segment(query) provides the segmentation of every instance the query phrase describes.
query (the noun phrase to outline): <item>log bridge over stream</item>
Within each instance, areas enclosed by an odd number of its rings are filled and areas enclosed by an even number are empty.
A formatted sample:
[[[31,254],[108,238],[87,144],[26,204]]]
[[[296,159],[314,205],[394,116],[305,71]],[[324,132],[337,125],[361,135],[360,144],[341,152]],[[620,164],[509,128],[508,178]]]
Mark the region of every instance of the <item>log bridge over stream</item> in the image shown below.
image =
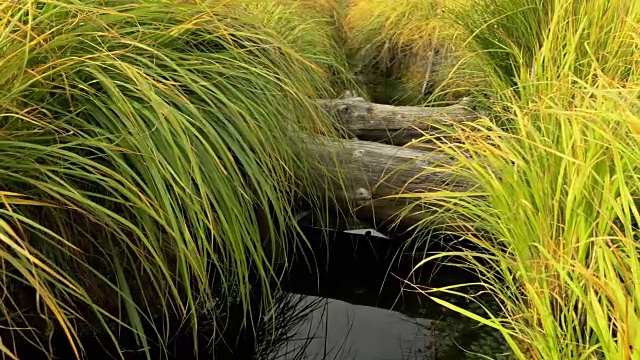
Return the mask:
[[[339,124],[352,135],[352,139],[324,139],[312,142],[311,149],[317,153],[317,158],[330,176],[340,174],[347,185],[338,202],[343,207],[349,207],[357,218],[379,226],[395,225],[406,228],[424,219],[433,213],[421,208],[415,208],[408,212],[404,212],[409,204],[415,203],[415,199],[396,195],[427,193],[444,189],[463,192],[471,190],[476,185],[468,180],[454,179],[445,171],[439,173],[438,168],[451,166],[455,160],[423,141],[413,146],[415,140],[426,137],[438,138],[444,136],[443,127],[452,125],[477,121],[482,117],[473,109],[472,102],[466,98],[454,105],[439,107],[396,106],[371,103],[361,97],[346,97],[334,100],[319,100],[319,105],[336,119]]]

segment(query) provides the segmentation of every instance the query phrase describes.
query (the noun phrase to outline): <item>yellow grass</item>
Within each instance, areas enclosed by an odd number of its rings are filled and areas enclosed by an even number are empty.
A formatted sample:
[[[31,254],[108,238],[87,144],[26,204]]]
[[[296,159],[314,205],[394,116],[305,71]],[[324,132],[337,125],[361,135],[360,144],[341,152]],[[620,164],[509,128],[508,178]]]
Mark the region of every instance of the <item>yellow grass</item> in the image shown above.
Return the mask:
[[[447,10],[449,6],[461,6],[451,1],[433,0],[405,0],[395,1],[373,0],[353,0],[348,4],[344,24],[351,58],[359,70],[364,82],[372,88],[370,95],[379,102],[391,102],[401,104],[413,104],[425,102],[431,94],[437,93],[437,98],[443,100],[452,100],[461,98],[473,82],[471,77],[450,74],[467,55],[462,46],[466,36],[449,16]],[[461,68],[469,68],[470,64],[462,63]]]

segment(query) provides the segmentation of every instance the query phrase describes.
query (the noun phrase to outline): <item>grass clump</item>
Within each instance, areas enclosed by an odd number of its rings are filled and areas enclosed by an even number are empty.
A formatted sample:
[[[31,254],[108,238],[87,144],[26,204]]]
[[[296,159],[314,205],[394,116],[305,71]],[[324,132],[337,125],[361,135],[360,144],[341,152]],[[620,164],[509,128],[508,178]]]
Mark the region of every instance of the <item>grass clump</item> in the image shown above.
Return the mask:
[[[466,265],[480,273],[485,290],[490,292],[503,307],[500,313],[489,312],[484,316],[474,315],[461,308],[456,309],[502,332],[511,347],[514,359],[638,359],[640,339],[640,294],[636,285],[640,279],[639,233],[640,215],[640,158],[639,108],[640,82],[638,63],[640,7],[633,1],[490,1],[474,2],[468,25],[476,34],[476,42],[492,75],[494,107],[500,126],[488,121],[461,126],[457,135],[462,142],[458,144],[442,144],[442,151],[459,160],[459,165],[446,171],[478,182],[478,190],[473,194],[438,193],[437,197],[426,195],[420,201],[446,209],[469,221],[474,231],[462,234],[475,248],[451,254],[439,254],[425,260],[430,261],[452,255],[464,259]]]
[[[327,97],[334,98],[340,95],[343,91],[357,86],[352,77],[352,71],[343,47],[344,41],[344,34],[341,28],[342,5],[335,0],[323,0],[319,1],[297,0],[227,0],[224,6],[238,12],[238,18],[250,19],[276,32],[285,42],[296,50],[299,54],[315,64],[323,71],[326,78],[331,79],[332,91]]]
[[[462,29],[453,22],[447,10],[449,6],[467,6],[464,2],[432,0],[404,0],[397,2],[377,0],[353,0],[348,3],[344,23],[350,57],[363,82],[369,89],[369,96],[374,101],[382,103],[405,104],[424,104],[427,100],[438,101],[449,101],[461,99],[472,85],[476,76],[469,72],[473,69],[469,63],[463,48]]]
[[[137,331],[140,347],[146,350],[150,337],[164,343],[163,325],[171,315],[190,320],[194,330],[198,328],[196,309],[215,314],[223,304],[212,299],[238,298],[248,309],[252,291],[268,289],[268,283],[278,276],[273,264],[292,249],[283,239],[296,230],[290,203],[310,181],[314,164],[298,136],[308,133],[332,134],[332,128],[309,100],[331,93],[325,72],[276,31],[249,18],[240,18],[222,5],[128,1],[35,1],[0,2],[0,154],[0,198],[0,246],[3,328],[0,350],[10,355],[13,342],[24,336],[44,347],[53,330],[63,333],[79,355],[78,330],[86,321],[107,328],[114,323]],[[257,208],[267,213],[268,243],[262,243]],[[142,334],[144,321],[155,322],[156,334]]]

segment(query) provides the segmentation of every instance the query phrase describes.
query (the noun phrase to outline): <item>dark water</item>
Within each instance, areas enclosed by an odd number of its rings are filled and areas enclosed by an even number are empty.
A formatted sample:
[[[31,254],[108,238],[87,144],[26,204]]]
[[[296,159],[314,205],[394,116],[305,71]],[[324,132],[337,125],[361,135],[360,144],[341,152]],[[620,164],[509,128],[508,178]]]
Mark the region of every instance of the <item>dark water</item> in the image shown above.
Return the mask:
[[[457,315],[430,301],[405,281],[419,257],[412,254],[412,249],[402,249],[403,239],[398,237],[392,239],[335,232],[325,233],[315,229],[308,229],[307,235],[312,241],[313,249],[298,256],[277,294],[275,309],[263,309],[255,331],[239,328],[240,315],[230,310],[224,340],[211,347],[210,340],[214,333],[204,327],[197,335],[199,346],[197,350],[201,359],[229,359],[336,360],[412,360],[480,359],[469,352],[477,351],[486,354],[491,358],[504,358],[497,355],[503,351],[495,334],[477,327],[473,321]],[[423,285],[440,286],[474,281],[473,277],[459,269],[424,266],[420,272],[411,274],[412,281]],[[170,345],[171,360],[194,359],[194,336],[174,327],[170,330],[176,334]],[[86,359],[94,360],[115,358],[97,339],[89,339]],[[125,346],[132,350],[120,354],[126,359],[146,359],[138,346],[130,338]],[[57,359],[73,359],[72,354],[60,344]],[[151,359],[165,359],[159,349],[151,347]],[[36,359],[47,358],[42,354],[24,353],[21,359]]]
[[[405,359],[436,359],[441,348],[449,346],[451,342],[437,332],[437,321],[426,319],[414,319],[400,313],[378,308],[360,305],[355,305],[339,300],[303,295],[293,295],[292,300],[298,302],[301,308],[313,309],[304,320],[299,322],[289,334],[289,340],[270,352],[266,358],[273,359],[348,359],[359,360],[382,359],[396,360]]]
[[[463,349],[469,342],[486,336],[474,328],[474,323],[430,301],[404,279],[411,278],[414,283],[433,286],[441,286],[464,283],[476,280],[469,274],[458,268],[449,267],[425,266],[418,273],[412,273],[412,269],[422,257],[413,254],[413,248],[402,249],[402,238],[389,239],[341,234],[334,234],[327,243],[315,246],[314,254],[326,254],[322,258],[316,257],[316,267],[310,267],[303,259],[294,265],[283,287],[308,315],[290,332],[291,340],[272,353],[270,359],[338,359],[367,360],[371,359],[402,360],[407,359],[424,360],[474,358],[467,356],[467,349]]]

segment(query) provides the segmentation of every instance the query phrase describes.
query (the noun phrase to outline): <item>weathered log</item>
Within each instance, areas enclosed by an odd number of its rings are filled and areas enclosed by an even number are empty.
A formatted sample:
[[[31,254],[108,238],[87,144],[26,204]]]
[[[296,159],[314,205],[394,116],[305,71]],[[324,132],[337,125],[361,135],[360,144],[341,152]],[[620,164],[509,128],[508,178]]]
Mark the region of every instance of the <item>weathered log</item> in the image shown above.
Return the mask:
[[[324,110],[337,117],[338,123],[359,140],[380,141],[395,145],[404,145],[415,139],[423,137],[425,134],[438,136],[443,134],[442,127],[456,123],[473,121],[478,119],[480,115],[472,109],[471,99],[466,99],[454,105],[443,107],[431,107],[397,106],[379,104],[368,102],[359,97],[352,98],[331,100],[318,100],[319,104]]]
[[[457,178],[448,169],[457,162],[449,156],[435,151],[424,151],[359,140],[322,139],[312,141],[309,145],[309,149],[314,152],[325,173],[317,178],[336,179],[330,186],[334,186],[331,192],[335,193],[336,186],[344,186],[337,202],[343,207],[357,205],[355,213],[358,218],[374,221],[378,224],[388,224],[397,222],[404,227],[410,226],[431,216],[435,212],[416,207],[406,212],[408,205],[416,203],[417,198],[398,197],[394,195],[432,193],[443,190],[465,192],[473,190],[477,185],[468,179]],[[340,185],[337,179],[342,179],[345,185]]]

